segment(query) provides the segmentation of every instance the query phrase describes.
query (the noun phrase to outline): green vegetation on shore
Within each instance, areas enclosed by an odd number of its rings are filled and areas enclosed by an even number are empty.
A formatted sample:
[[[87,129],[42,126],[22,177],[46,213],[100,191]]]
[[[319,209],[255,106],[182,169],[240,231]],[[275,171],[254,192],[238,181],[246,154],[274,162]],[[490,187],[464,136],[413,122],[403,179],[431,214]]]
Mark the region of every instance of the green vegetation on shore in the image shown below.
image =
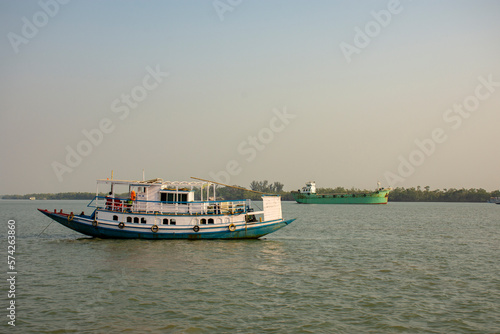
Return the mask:
[[[2,199],[22,199],[26,200],[34,197],[38,200],[90,200],[95,197],[95,193],[85,192],[65,192],[63,193],[54,193],[56,194],[48,193],[36,193],[24,195],[6,195],[2,196]]]
[[[394,202],[486,202],[492,197],[500,197],[500,190],[489,192],[481,188],[477,189],[473,188],[469,189],[462,188],[457,190],[453,188],[440,190],[441,189],[431,190],[428,185],[422,189],[419,185],[417,188],[410,188],[398,187],[392,190],[389,195],[389,201]],[[22,195],[4,195],[1,199],[29,199],[34,196],[37,200],[90,200],[94,198],[95,193],[85,192],[66,192],[53,194],[41,193]],[[251,190],[267,193],[280,194],[285,202],[294,200],[290,192],[283,191],[284,185],[279,182],[270,183],[267,180],[263,181],[253,181],[250,185]],[[229,187],[218,187],[217,196],[226,200],[244,199],[261,200],[261,195],[257,193]],[[361,193],[373,191],[374,190],[364,190],[352,188],[348,189],[341,187],[335,188],[317,188],[318,194],[339,193]],[[117,197],[126,197],[127,194],[121,194]],[[197,199],[201,190],[197,189]],[[100,196],[106,196],[103,192]]]
[[[453,188],[440,190],[441,189],[431,190],[429,186],[427,186],[422,189],[419,185],[417,188],[412,187],[410,188],[398,187],[392,190],[389,195],[389,201],[396,202],[486,202],[492,197],[500,197],[500,190],[489,192],[481,188],[477,189],[473,188],[469,189],[462,188],[458,189]],[[334,188],[336,189],[326,188],[320,188],[316,191],[321,194],[332,193],[362,193],[374,190],[345,189],[341,187]]]
[[[486,202],[492,197],[500,197],[500,190],[496,190],[488,193],[486,190],[481,188],[477,189],[473,188],[467,189],[464,188],[458,189],[453,188],[440,190],[430,190],[428,186],[422,190],[420,186],[416,188],[395,188],[389,195],[389,200],[392,201],[415,202]]]

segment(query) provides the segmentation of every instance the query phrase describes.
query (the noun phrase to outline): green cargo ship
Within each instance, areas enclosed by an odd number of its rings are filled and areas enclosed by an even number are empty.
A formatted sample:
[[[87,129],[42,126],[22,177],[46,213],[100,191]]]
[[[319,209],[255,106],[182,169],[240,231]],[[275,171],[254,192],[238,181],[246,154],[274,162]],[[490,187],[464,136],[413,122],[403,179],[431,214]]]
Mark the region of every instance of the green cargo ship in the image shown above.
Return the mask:
[[[317,194],[316,189],[315,182],[308,182],[305,187],[304,187],[298,191],[291,191],[294,198],[298,203],[307,204],[387,204],[389,193],[393,188],[379,188],[372,192],[351,194],[347,193],[339,194]]]

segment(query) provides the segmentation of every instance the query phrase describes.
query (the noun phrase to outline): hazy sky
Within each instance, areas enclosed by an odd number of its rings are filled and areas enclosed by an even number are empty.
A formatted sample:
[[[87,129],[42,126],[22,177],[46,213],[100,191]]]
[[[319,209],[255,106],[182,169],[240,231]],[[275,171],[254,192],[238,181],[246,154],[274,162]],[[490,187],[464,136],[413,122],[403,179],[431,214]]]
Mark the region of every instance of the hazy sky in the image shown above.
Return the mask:
[[[219,0],[213,1],[4,1],[0,1],[0,137],[0,194],[21,194],[37,192],[94,191],[96,178],[114,177],[120,179],[142,179],[143,168],[147,179],[188,180],[191,175],[246,186],[253,180],[281,181],[291,191],[314,179],[319,187],[373,188],[378,184],[407,187],[499,189],[500,61],[500,1],[310,1]]]

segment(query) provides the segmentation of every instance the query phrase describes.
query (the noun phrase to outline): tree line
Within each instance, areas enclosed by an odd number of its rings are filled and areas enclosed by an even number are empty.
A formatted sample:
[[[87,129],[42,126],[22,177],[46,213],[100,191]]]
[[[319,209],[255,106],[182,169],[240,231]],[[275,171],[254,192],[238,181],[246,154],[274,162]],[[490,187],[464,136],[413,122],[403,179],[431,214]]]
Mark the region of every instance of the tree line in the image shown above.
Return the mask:
[[[458,189],[453,188],[440,190],[440,189],[431,190],[429,186],[422,188],[422,186],[408,188],[398,187],[392,190],[389,195],[389,201],[396,202],[486,202],[492,197],[500,197],[500,190],[497,190],[489,192],[482,188]],[[270,183],[267,180],[263,181],[252,181],[249,189],[261,192],[279,194],[286,202],[295,200],[290,192],[283,191],[284,185],[279,182]],[[228,187],[223,187],[218,189],[218,196],[227,200],[232,200],[245,198],[249,198],[253,200],[259,200],[261,195],[259,194]],[[375,189],[365,189],[337,187],[335,188],[317,188],[317,193],[322,194],[369,193],[375,191]]]
[[[34,196],[37,200],[90,200],[95,197],[95,193],[85,192],[65,192],[63,193],[36,193],[24,195],[3,195],[1,199],[29,199]]]
[[[452,188],[431,190],[429,186],[423,188],[419,186],[410,188],[398,187],[392,190],[389,195],[389,201],[396,202],[486,202],[492,197],[500,197],[500,190],[497,190],[489,192],[481,188],[477,189],[473,188],[467,189],[463,188],[459,189]],[[284,186],[281,182],[273,182],[265,181],[252,181],[249,187],[251,191],[229,187],[224,187],[218,186],[217,193],[218,199],[231,200],[239,200],[244,199],[261,200],[261,194],[252,191],[273,194],[280,194],[283,201],[293,201],[294,199],[291,193],[283,190]],[[47,193],[38,193],[23,195],[4,195],[1,199],[28,199],[33,196],[38,200],[42,199],[47,200],[90,200],[94,198],[95,193],[85,192],[66,192],[53,194]],[[368,193],[374,191],[364,189],[336,187],[337,188],[318,188],[316,193],[323,194],[364,193]],[[197,188],[195,198],[199,198],[200,189]],[[127,194],[121,194],[117,197],[126,197]],[[106,196],[103,192],[100,196]]]
[[[486,202],[492,197],[500,197],[500,190],[489,192],[481,188],[477,189],[473,188],[467,189],[464,188],[458,189],[453,188],[440,190],[441,189],[431,190],[429,186],[427,186],[423,189],[419,186],[416,188],[408,188],[400,187],[393,189],[389,195],[389,201],[414,202]]]

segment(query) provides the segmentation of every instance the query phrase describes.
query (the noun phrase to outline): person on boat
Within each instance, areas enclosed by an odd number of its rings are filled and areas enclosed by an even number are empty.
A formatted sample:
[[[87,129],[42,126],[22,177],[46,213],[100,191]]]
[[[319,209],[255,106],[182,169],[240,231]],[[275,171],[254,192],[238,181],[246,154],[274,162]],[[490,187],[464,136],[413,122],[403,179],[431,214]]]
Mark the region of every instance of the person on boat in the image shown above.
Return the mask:
[[[106,197],[106,209],[111,211],[113,202],[112,197],[112,192],[109,192],[108,196],[107,194]]]
[[[130,194],[130,198],[127,202],[126,208],[127,206],[127,211],[130,211],[134,201],[136,200],[136,193],[133,189]]]

